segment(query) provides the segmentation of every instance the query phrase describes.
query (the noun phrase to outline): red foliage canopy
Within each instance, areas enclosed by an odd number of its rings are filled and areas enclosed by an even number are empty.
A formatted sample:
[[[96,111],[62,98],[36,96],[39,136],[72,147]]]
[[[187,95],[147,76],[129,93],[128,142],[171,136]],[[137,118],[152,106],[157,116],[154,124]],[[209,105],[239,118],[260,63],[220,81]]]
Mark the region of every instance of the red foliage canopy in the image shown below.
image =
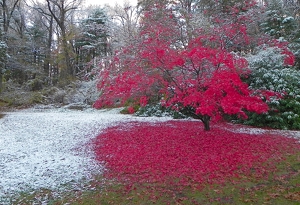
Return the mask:
[[[246,117],[245,110],[261,113],[266,112],[268,108],[261,98],[254,96],[254,93],[248,89],[248,85],[242,82],[239,76],[247,76],[249,73],[246,60],[222,48],[218,47],[220,39],[213,38],[203,35],[190,39],[187,45],[183,42],[179,42],[180,37],[176,22],[172,17],[172,13],[151,20],[151,15],[147,17],[138,43],[117,53],[111,63],[109,68],[104,70],[100,74],[100,80],[98,87],[102,92],[101,97],[95,102],[94,106],[98,108],[119,102],[121,106],[129,99],[139,102],[141,98],[144,106],[154,96],[161,98],[165,106],[169,106],[175,109],[183,109],[187,110],[189,115],[202,120],[206,124],[213,116],[216,120],[224,114],[236,114],[241,117]],[[227,30],[229,36],[233,36],[237,33],[242,33],[245,37],[245,25],[239,26],[235,24],[229,24]]]

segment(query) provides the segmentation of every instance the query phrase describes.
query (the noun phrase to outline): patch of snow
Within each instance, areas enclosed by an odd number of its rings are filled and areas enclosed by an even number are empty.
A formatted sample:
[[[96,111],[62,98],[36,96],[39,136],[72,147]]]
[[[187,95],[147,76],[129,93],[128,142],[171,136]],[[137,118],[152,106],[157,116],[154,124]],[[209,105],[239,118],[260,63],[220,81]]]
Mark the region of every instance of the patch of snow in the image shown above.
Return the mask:
[[[97,136],[106,128],[127,121],[163,121],[170,120],[170,118],[165,118],[149,117],[145,118],[119,114],[120,109],[102,110],[95,110],[90,108],[83,111],[60,108],[54,108],[36,107],[38,108],[14,112],[7,112],[4,118],[0,119],[0,204],[9,204],[10,197],[13,197],[20,192],[40,189],[44,188],[54,190],[60,189],[66,183],[81,184],[82,180],[88,181],[96,174],[101,174],[104,168],[100,164],[96,162],[95,157],[89,142]]]
[[[289,16],[285,18],[282,20],[282,23],[289,23],[295,20],[294,19],[292,16]]]
[[[231,125],[227,128],[223,126],[222,128],[229,130],[235,133],[242,133],[254,135],[262,135],[266,134],[277,135],[292,138],[299,139],[299,143],[300,141],[300,131],[296,130],[282,130],[270,129],[258,128],[249,126],[245,126],[238,124],[229,124]]]

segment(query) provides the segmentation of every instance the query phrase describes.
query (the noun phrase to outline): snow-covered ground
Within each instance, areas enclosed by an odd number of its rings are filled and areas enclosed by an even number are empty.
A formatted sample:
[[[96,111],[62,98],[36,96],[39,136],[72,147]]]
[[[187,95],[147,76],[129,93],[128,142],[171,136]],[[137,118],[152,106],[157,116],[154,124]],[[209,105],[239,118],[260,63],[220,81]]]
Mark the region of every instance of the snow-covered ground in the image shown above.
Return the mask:
[[[215,125],[221,127],[222,126],[223,129],[228,129],[236,133],[244,133],[256,135],[268,135],[266,134],[277,135],[282,136],[290,138],[294,138],[300,141],[300,131],[298,130],[282,130],[258,128],[244,125],[238,124],[233,124],[227,123],[227,126],[225,127],[221,125]]]
[[[74,189],[78,189],[79,184],[84,180],[89,180],[94,174],[103,172],[103,167],[95,161],[93,152],[89,142],[99,134],[104,129],[110,126],[127,121],[164,121],[170,118],[143,118],[119,114],[119,109],[109,110],[98,110],[88,109],[84,111],[78,111],[63,109],[29,109],[21,111],[5,113],[5,117],[0,119],[0,204],[6,204],[9,197],[21,191],[28,191],[42,188],[58,190],[66,183],[75,185]]]

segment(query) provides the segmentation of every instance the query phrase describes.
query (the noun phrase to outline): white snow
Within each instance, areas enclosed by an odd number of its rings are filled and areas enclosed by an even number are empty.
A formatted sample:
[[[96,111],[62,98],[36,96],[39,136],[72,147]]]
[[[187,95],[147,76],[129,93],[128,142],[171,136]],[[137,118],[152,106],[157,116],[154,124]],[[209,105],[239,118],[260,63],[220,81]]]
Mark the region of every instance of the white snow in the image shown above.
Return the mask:
[[[171,118],[145,118],[119,114],[119,109],[107,110],[96,110],[90,109],[83,111],[73,111],[65,109],[29,109],[21,111],[5,113],[5,117],[0,119],[0,204],[8,204],[9,197],[14,196],[20,192],[41,189],[59,190],[64,184],[70,183],[75,186],[84,180],[89,180],[94,175],[103,172],[103,167],[95,160],[90,141],[98,135],[104,129],[122,122],[129,121],[164,121]]]
[[[264,135],[266,134],[282,136],[290,138],[294,138],[298,140],[299,138],[299,144],[300,142],[300,131],[298,130],[288,130],[270,129],[266,129],[262,128],[254,127],[243,125],[235,124],[231,124],[231,127],[229,128],[224,127],[222,128],[227,129],[235,133],[242,133],[254,135]],[[221,125],[216,125],[219,126]]]
[[[292,16],[289,16],[285,18],[282,20],[282,23],[289,23],[295,20],[294,19]]]

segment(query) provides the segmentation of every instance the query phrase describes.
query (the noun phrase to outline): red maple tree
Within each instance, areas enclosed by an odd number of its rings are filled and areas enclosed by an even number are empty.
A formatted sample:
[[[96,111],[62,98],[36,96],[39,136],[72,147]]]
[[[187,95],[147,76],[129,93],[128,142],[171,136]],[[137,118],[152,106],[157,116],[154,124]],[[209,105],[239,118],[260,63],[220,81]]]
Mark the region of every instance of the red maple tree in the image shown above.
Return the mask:
[[[225,114],[233,115],[234,114],[240,117],[246,118],[245,110],[260,113],[266,112],[269,108],[260,97],[254,95],[253,91],[249,90],[248,85],[241,80],[241,76],[247,76],[249,73],[247,62],[244,58],[240,57],[220,46],[220,38],[213,38],[209,35],[201,35],[190,38],[188,43],[181,42],[182,35],[178,29],[177,22],[172,11],[165,10],[164,14],[160,13],[159,18],[151,12],[146,13],[138,41],[133,45],[116,53],[110,64],[109,68],[101,71],[98,87],[103,93],[94,105],[97,108],[118,103],[123,106],[129,99],[139,103],[142,106],[153,101],[153,97],[160,100],[165,106],[178,110],[203,122],[205,130],[210,130],[209,122],[212,118],[219,119]],[[238,26],[235,24],[231,24],[233,29],[228,28],[224,31],[241,33],[246,37],[245,26]],[[234,33],[228,33],[228,36],[234,36]]]

